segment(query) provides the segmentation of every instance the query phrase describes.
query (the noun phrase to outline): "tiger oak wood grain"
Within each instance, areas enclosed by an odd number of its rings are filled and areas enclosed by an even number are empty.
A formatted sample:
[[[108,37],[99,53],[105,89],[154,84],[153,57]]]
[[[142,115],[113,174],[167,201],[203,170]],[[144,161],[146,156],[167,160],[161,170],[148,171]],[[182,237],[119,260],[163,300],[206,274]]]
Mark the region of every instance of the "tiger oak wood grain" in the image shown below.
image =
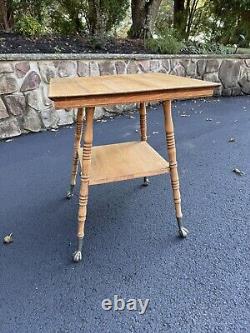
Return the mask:
[[[92,147],[90,178],[89,179],[89,185],[93,185],[131,179],[162,174],[169,172],[169,163],[162,157],[147,143],[143,141],[141,142],[136,141],[134,142],[130,142],[99,146]],[[82,147],[78,151],[80,162],[82,161]]]
[[[197,97],[210,96],[213,94],[213,89],[219,85],[218,83],[208,82],[200,80],[160,73],[146,73],[142,74],[134,74],[112,75],[96,77],[55,78],[50,81],[49,98],[53,100],[56,108],[109,105],[118,103],[123,104],[136,102],[166,100],[169,99],[193,98]]]

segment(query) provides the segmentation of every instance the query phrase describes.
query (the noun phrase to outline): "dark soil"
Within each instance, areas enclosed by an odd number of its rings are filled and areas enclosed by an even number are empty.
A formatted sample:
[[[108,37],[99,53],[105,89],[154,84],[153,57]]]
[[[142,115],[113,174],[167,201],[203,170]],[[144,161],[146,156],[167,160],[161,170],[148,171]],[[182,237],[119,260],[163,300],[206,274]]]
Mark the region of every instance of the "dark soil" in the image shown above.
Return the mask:
[[[148,53],[141,40],[120,39],[108,38],[90,38],[78,36],[69,36],[65,37],[59,36],[46,36],[35,38],[29,38],[13,33],[0,32],[0,53],[4,54],[11,53],[127,53]]]

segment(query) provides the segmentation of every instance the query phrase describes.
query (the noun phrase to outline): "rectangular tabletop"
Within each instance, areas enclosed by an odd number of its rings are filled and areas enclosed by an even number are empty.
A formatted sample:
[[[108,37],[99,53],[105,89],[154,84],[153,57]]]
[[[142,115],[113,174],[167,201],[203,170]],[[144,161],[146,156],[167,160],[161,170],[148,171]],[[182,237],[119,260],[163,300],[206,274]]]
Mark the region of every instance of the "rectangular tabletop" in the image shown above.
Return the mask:
[[[92,106],[122,103],[127,103],[168,99],[192,98],[212,95],[215,87],[219,86],[219,83],[210,82],[167,74],[159,73],[145,73],[143,74],[106,75],[108,76],[90,77],[60,78],[51,79],[49,93],[49,98],[54,101],[56,107],[71,107]]]

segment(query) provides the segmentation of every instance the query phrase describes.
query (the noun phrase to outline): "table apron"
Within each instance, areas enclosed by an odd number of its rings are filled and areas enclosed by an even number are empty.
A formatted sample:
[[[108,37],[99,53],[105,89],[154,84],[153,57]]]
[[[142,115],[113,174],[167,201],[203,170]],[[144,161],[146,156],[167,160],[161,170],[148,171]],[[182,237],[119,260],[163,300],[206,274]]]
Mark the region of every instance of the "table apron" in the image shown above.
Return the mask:
[[[146,101],[155,101],[155,102],[159,101],[179,99],[189,99],[202,97],[213,96],[213,88],[206,87],[202,87],[202,88],[174,90],[160,91],[152,91],[133,93],[120,94],[98,95],[85,96],[67,97],[53,97],[55,108],[75,108],[84,107],[103,106],[108,105],[123,104],[138,103]]]

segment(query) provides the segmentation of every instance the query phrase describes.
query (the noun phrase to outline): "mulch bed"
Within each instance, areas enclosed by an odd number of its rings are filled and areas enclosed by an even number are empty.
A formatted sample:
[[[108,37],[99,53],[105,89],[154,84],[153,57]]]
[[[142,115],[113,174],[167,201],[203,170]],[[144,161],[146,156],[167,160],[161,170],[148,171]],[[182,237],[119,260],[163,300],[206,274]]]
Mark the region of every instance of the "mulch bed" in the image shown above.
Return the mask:
[[[0,53],[4,54],[13,53],[85,53],[122,53],[126,54],[133,53],[149,53],[144,46],[142,40],[119,39],[111,38],[107,39],[89,38],[78,36],[70,36],[66,37],[58,36],[45,36],[37,38],[29,38],[13,33],[0,32]]]

